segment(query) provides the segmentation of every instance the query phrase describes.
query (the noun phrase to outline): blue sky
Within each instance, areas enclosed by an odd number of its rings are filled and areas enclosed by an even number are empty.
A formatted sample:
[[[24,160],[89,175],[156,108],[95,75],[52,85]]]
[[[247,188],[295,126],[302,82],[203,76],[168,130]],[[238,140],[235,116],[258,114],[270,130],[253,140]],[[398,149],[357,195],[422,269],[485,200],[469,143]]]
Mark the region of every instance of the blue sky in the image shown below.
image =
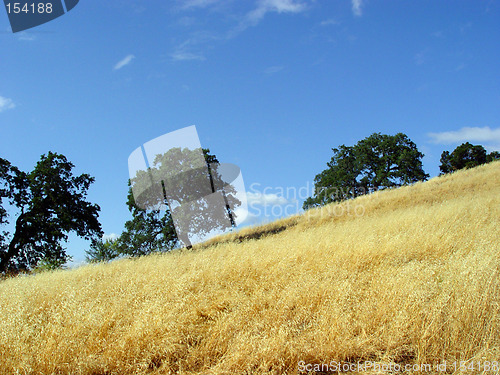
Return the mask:
[[[490,1],[256,0],[182,0],[170,1],[108,0],[103,2],[82,0],[72,11],[53,21],[21,33],[12,34],[6,13],[0,9],[0,155],[24,170],[31,170],[41,154],[53,151],[66,155],[76,166],[76,173],[89,173],[96,178],[88,198],[101,206],[101,223],[106,234],[120,233],[129,215],[126,205],[129,154],[142,144],[160,135],[195,124],[202,144],[216,154],[220,161],[239,165],[252,202],[293,206],[293,197],[280,195],[280,188],[300,188],[309,185],[332,155],[331,149],[341,144],[351,145],[375,132],[407,134],[425,155],[423,168],[432,176],[438,175],[440,154],[466,141],[484,145],[489,151],[500,150],[500,1]],[[67,250],[78,262],[84,258],[85,241],[71,240]],[[273,218],[262,215],[249,217],[252,223]]]

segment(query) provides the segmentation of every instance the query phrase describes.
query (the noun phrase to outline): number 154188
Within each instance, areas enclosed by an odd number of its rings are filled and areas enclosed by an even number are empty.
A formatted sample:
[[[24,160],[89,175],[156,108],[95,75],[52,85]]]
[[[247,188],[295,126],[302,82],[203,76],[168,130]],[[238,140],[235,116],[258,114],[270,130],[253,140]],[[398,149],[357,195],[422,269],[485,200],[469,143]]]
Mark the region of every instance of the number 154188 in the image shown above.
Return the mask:
[[[52,3],[48,2],[48,3],[27,4],[15,3],[6,3],[7,12],[16,14],[23,13],[27,14],[30,13],[34,14],[36,13],[40,14],[45,13],[52,13]]]

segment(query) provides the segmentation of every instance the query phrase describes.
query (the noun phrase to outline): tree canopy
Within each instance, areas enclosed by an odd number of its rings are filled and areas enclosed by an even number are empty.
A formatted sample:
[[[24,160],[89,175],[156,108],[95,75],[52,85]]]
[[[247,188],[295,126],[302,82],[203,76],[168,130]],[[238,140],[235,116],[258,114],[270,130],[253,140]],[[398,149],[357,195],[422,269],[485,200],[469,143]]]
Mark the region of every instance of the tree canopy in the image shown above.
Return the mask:
[[[386,188],[396,187],[427,179],[429,175],[424,172],[421,159],[425,156],[418,150],[416,145],[403,132],[392,136],[375,133],[352,146],[341,145],[337,148],[332,149],[334,154],[327,164],[328,168],[317,175],[314,180],[315,184],[314,196],[307,199],[304,203],[304,209],[337,201],[353,198],[360,195]]]
[[[453,152],[445,151],[441,154],[440,164],[440,170],[442,174],[449,173],[462,169],[471,168],[496,160],[500,160],[500,153],[495,151],[488,154],[482,145],[473,145],[467,142],[457,146]]]
[[[100,237],[102,232],[98,218],[99,206],[86,201],[87,191],[95,179],[87,174],[73,176],[72,170],[74,166],[64,155],[50,152],[42,156],[31,173],[26,173],[13,166],[6,160],[0,158],[0,224],[8,224],[7,213],[4,204],[8,204],[19,211],[15,222],[12,236],[5,230],[0,237],[0,273],[26,271],[33,268],[42,261],[53,264],[61,264],[69,259],[65,249],[62,245],[68,238],[68,233],[72,232],[88,240]]]

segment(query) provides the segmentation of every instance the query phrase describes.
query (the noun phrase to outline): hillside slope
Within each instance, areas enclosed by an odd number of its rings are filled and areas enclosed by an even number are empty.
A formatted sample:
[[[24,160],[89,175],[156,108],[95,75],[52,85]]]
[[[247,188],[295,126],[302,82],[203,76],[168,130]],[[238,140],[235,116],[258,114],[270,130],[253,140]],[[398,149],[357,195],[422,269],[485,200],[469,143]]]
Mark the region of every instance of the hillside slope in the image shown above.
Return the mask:
[[[370,361],[378,365],[420,365],[459,361],[500,361],[500,161],[396,190],[380,192],[351,201],[310,211],[303,215],[216,239],[191,251],[176,251],[172,253],[0,281],[0,372],[8,374],[197,374],[304,373],[314,369],[313,365]]]

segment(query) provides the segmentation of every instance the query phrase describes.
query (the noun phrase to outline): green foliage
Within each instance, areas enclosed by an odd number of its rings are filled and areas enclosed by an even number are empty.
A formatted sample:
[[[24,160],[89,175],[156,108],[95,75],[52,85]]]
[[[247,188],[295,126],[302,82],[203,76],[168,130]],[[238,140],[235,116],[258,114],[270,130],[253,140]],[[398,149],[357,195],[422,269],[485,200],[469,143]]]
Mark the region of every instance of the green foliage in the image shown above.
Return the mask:
[[[488,163],[493,161],[500,160],[500,152],[494,151],[487,155],[487,158],[486,162]]]
[[[7,160],[0,158],[0,225],[7,224],[8,215],[7,211],[4,207],[5,202],[13,199],[15,180],[19,172],[16,168],[11,165]],[[6,231],[0,231],[0,249],[4,249],[6,246],[6,241],[8,234]]]
[[[57,259],[53,259],[45,258],[41,259],[38,263],[33,269],[33,272],[37,273],[51,271],[59,269],[63,269],[67,267],[65,265],[68,261],[72,261],[72,257],[66,255],[65,257]]]
[[[87,174],[76,176],[72,175],[73,164],[67,161],[65,156],[55,153],[49,152],[47,156],[43,154],[32,172],[28,173],[23,172],[12,166],[5,159],[0,159],[1,170],[0,175],[1,190],[0,198],[7,198],[8,203],[19,211],[15,224],[14,233],[7,242],[9,235],[5,231],[0,239],[0,273],[15,273],[32,269],[45,259],[54,264],[67,261],[68,257],[61,243],[67,240],[69,232],[74,232],[79,236],[89,240],[96,238],[102,235],[101,227],[98,219],[99,206],[86,201],[87,191],[94,179]],[[1,224],[7,223],[5,210],[2,206],[0,213]]]
[[[117,241],[112,239],[108,239],[104,240],[100,239],[95,239],[97,240],[93,240],[90,246],[90,249],[86,251],[86,260],[89,262],[104,262],[112,260],[120,256],[117,246]]]
[[[355,146],[342,146],[332,149],[334,154],[327,164],[328,168],[323,171],[315,177],[315,195],[305,200],[303,205],[304,209],[323,205],[331,202],[344,200],[381,189],[396,187],[427,179],[429,177],[423,170],[421,161],[423,154],[419,152],[415,144],[404,133],[399,133],[393,136],[376,133],[360,141]]]
[[[441,174],[450,173],[462,169],[472,168],[492,161],[500,159],[500,153],[495,151],[489,154],[486,151],[482,145],[473,145],[468,142],[466,142],[455,148],[454,152],[444,151],[441,155],[440,163],[441,162],[440,168]]]

